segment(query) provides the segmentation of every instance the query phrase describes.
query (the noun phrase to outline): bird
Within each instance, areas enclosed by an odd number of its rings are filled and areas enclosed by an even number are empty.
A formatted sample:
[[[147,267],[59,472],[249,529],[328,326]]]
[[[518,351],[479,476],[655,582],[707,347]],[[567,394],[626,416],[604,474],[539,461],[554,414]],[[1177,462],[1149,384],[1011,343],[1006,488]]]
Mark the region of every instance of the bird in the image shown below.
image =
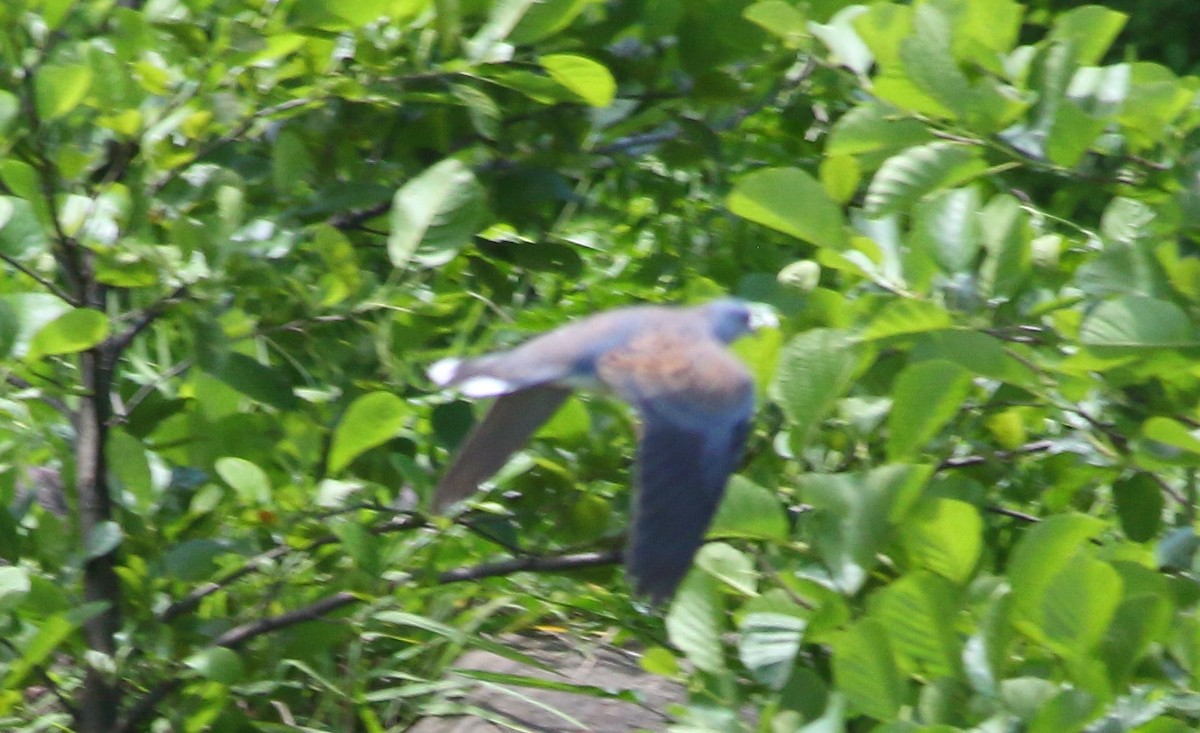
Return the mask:
[[[598,390],[631,404],[642,422],[636,457],[636,494],[629,545],[623,557],[636,595],[659,605],[671,597],[689,569],[742,454],[754,408],[754,382],[747,368],[724,347],[742,336],[777,321],[769,306],[725,297],[696,306],[634,305],[598,313],[537,336],[512,349],[464,359],[444,358],[427,369],[432,382],[472,398],[497,397],[490,410],[466,438],[453,462],[434,490],[433,509],[440,513],[467,497],[496,472],[561,405],[575,388]]]

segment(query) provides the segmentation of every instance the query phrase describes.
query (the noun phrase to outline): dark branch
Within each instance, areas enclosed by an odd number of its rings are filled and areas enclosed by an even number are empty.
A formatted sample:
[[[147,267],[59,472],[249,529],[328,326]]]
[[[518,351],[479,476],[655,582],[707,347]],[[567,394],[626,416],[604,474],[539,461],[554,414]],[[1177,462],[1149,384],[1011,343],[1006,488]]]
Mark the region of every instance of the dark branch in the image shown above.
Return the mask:
[[[1022,512],[995,505],[986,506],[986,511],[995,514],[1009,517],[1031,523],[1037,523],[1041,521],[1038,517]]]
[[[1029,443],[1011,451],[998,451],[990,455],[975,455],[956,458],[949,458],[941,462],[938,466],[938,470],[954,469],[984,464],[993,461],[1004,461],[1019,455],[1023,455],[1048,451],[1053,447],[1053,442],[1049,440],[1042,440]]]
[[[62,414],[69,419],[74,420],[74,414],[70,407],[63,401],[56,397],[39,392],[38,399],[44,403]],[[10,374],[5,377],[6,383],[19,389],[38,389],[33,384],[22,378]]]
[[[170,295],[157,301],[143,310],[130,326],[120,333],[110,337],[108,353],[115,359],[127,348],[140,333],[148,327],[170,306],[183,300],[187,294],[188,285],[179,285]]]
[[[152,194],[157,194],[191,165],[203,159],[222,147],[237,140],[248,131],[258,121],[295,108],[319,102],[317,98],[302,98],[291,100],[269,107],[258,110],[244,118],[238,125],[224,135],[201,147],[187,163],[175,166],[170,172],[152,186]]]
[[[42,287],[63,301],[77,308],[81,304],[68,293],[57,285],[39,274],[14,258],[8,255],[0,253],[0,259],[4,262],[36,282]]]
[[[335,535],[328,535],[314,540],[302,548],[295,548],[285,545],[280,545],[251,558],[242,566],[217,580],[207,583],[194,589],[182,598],[172,603],[157,616],[161,622],[167,623],[181,615],[192,612],[203,599],[231,585],[244,577],[260,572],[271,562],[295,552],[307,552],[340,541]],[[416,516],[401,516],[389,520],[371,528],[370,533],[377,535],[418,528],[426,525],[425,520]]]
[[[437,585],[502,576],[525,571],[561,571],[616,564],[623,558],[620,549],[601,552],[586,552],[560,556],[533,556],[499,561],[445,571],[438,575]],[[237,648],[257,637],[281,629],[322,618],[335,611],[365,600],[363,596],[343,591],[320,599],[305,606],[235,627],[215,639],[211,646],[218,647]],[[144,719],[151,715],[165,698],[177,689],[184,681],[180,676],[163,681],[149,691],[133,706],[128,714],[114,729],[117,733],[131,733],[138,728]],[[403,517],[381,525],[379,530],[413,517]],[[391,583],[392,591],[400,584]]]
[[[622,560],[622,551],[617,549],[600,552],[586,552],[560,556],[531,556],[515,558],[446,571],[438,575],[438,584],[446,584],[509,575],[519,572],[530,571],[553,571],[572,570],[616,564]]]

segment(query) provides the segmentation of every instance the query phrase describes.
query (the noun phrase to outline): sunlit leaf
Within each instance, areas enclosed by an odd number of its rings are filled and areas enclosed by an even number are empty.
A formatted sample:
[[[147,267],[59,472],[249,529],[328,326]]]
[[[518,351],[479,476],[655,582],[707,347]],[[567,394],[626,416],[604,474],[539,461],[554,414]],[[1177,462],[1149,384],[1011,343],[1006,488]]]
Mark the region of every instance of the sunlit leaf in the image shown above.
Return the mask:
[[[77,308],[68,311],[44,326],[35,334],[30,342],[27,358],[33,360],[46,356],[75,353],[95,347],[109,335],[109,321],[102,312],[87,308]]]
[[[539,62],[551,77],[557,82],[579,96],[590,105],[594,107],[607,107],[612,101],[616,92],[616,82],[607,68],[602,64],[586,57],[572,54],[552,54],[540,57]]]
[[[726,203],[732,212],[744,218],[821,246],[841,249],[845,243],[844,219],[840,208],[830,199],[821,185],[806,172],[797,168],[768,168],[749,173],[738,180]]]
[[[396,193],[393,199],[390,219],[391,229],[388,239],[388,255],[394,268],[404,269],[413,261],[426,266],[438,266],[452,259],[459,250],[468,244],[484,223],[485,207],[481,189],[470,169],[456,159],[446,159],[429,168],[403,185]]]
[[[409,410],[400,398],[389,392],[372,392],[358,398],[350,405],[335,431],[328,459],[329,472],[338,473],[363,452],[382,444],[395,437],[409,415]]]

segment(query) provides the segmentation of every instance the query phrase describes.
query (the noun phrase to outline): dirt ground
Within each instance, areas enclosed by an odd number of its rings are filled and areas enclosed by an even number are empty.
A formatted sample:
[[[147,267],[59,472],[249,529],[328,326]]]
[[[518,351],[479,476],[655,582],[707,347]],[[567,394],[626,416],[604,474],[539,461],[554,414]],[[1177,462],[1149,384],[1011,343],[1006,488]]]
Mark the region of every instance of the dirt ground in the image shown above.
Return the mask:
[[[566,640],[550,636],[505,638],[504,642],[550,667],[550,672],[476,649],[462,656],[456,666],[463,669],[532,677],[553,682],[564,682],[604,689],[612,694],[626,691],[637,697],[637,702],[474,679],[462,677],[467,691],[462,702],[474,709],[472,714],[449,717],[426,717],[409,729],[411,733],[496,733],[500,731],[530,731],[538,733],[561,733],[580,731],[599,733],[624,733],[636,731],[661,731],[669,724],[668,705],[685,700],[683,687],[665,678],[648,674],[640,668],[636,652],[599,644],[573,645]]]

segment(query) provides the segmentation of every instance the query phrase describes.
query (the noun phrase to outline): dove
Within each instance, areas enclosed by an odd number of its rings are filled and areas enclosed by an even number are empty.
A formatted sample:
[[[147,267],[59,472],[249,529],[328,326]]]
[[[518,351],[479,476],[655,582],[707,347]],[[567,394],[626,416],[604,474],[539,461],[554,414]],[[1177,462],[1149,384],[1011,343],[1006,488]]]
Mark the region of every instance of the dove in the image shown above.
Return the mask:
[[[500,469],[557,410],[574,389],[600,390],[631,404],[642,422],[636,460],[636,499],[625,563],[636,594],[658,604],[670,598],[688,571],[721,500],[726,483],[740,460],[754,409],[754,383],[747,369],[725,346],[762,325],[775,325],[774,314],[760,305],[726,297],[697,306],[632,306],[595,314],[534,337],[513,349],[465,359],[447,358],[434,363],[427,372],[434,383],[472,398],[498,398],[465,440],[451,466],[434,490],[434,510],[442,511],[468,496]]]

